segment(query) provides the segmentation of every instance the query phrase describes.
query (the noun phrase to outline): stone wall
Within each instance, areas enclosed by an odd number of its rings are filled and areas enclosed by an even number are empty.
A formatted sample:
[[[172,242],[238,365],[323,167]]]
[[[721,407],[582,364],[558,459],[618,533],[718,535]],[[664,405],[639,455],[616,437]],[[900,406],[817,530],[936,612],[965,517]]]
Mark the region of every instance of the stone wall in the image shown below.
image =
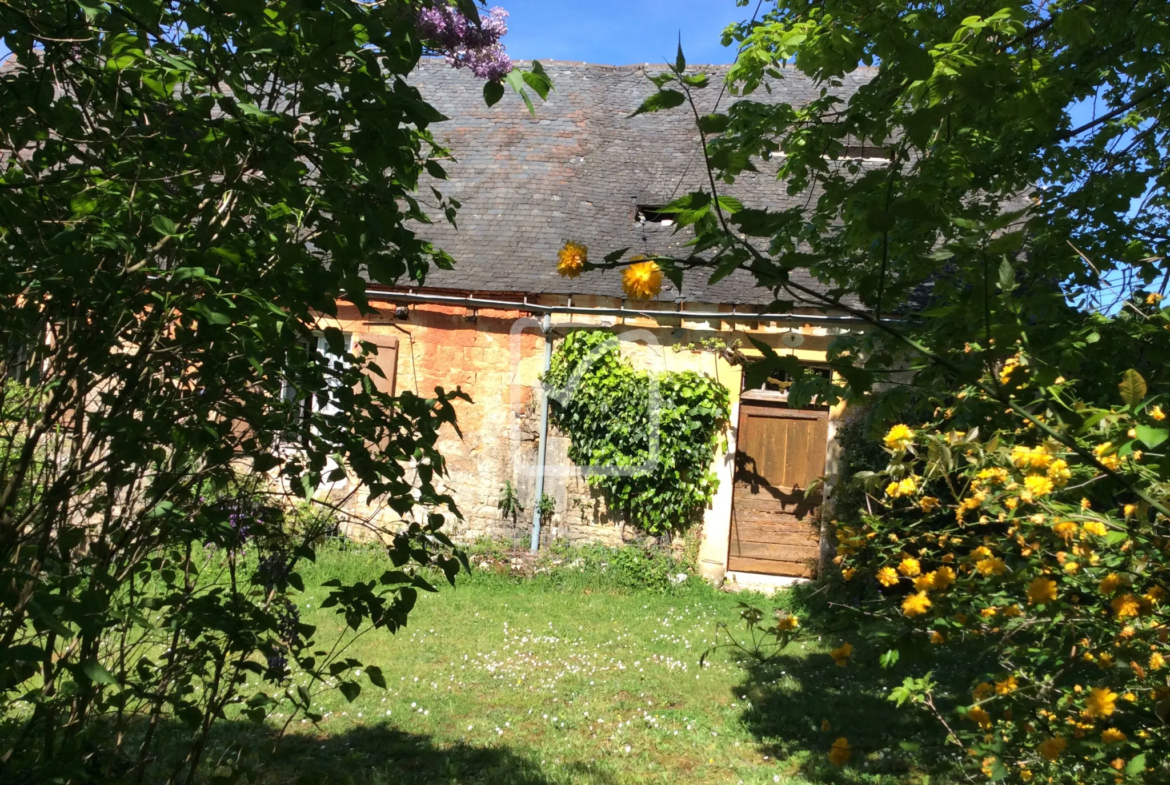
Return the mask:
[[[511,540],[521,547],[527,546],[532,530],[540,417],[539,377],[544,364],[544,340],[538,321],[519,310],[488,311],[437,305],[412,305],[406,318],[396,318],[393,305],[386,304],[379,315],[363,319],[355,308],[343,308],[337,320],[323,320],[355,335],[375,333],[398,335],[397,388],[429,396],[436,387],[461,388],[472,401],[455,403],[461,434],[450,429],[442,435],[440,448],[449,462],[445,488],[455,498],[464,519],[450,519],[447,532],[463,543],[485,537]],[[746,333],[809,362],[823,361],[832,335],[823,327],[751,322],[732,315],[727,307],[693,305],[690,310],[728,310],[727,319],[694,321],[678,316],[672,305],[656,319],[559,316],[552,318],[554,347],[571,329],[609,329],[622,340],[622,351],[636,366],[649,370],[694,370],[713,376],[730,390],[733,409],[728,431],[728,452],[717,456],[715,469],[721,480],[720,490],[692,536],[702,536],[700,570],[717,579],[725,572],[731,505],[731,481],[741,370],[710,352],[680,348],[716,335],[729,341],[738,336],[747,345]],[[613,545],[636,538],[638,533],[609,511],[600,493],[587,485],[583,473],[568,460],[569,439],[550,425],[546,463],[545,492],[556,500],[556,513],[542,530],[542,544],[554,538],[574,543],[597,542]],[[395,516],[365,504],[359,490],[342,481],[322,490],[352,514],[347,526],[355,536],[363,536],[362,520],[393,529],[398,522]],[[513,520],[498,509],[502,489],[511,480],[525,509]],[[791,329],[803,332],[806,340],[798,350],[786,349],[778,339]],[[573,305],[614,305],[599,298],[574,298]],[[564,298],[544,297],[539,302],[564,305]],[[833,473],[833,451],[830,446],[828,475]]]

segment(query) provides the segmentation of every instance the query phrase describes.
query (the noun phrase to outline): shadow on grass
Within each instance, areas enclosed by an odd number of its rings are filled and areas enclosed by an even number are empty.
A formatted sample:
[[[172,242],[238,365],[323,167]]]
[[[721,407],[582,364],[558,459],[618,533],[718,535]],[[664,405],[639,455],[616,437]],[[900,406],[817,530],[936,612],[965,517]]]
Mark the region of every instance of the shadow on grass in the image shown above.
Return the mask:
[[[840,668],[828,654],[789,656],[782,654],[765,663],[743,660],[744,678],[734,691],[737,698],[750,701],[742,720],[758,742],[761,751],[779,761],[790,761],[793,773],[812,781],[848,785],[937,781],[947,782],[962,751],[954,746],[947,748],[943,727],[924,710],[906,705],[900,708],[887,699],[889,691],[909,675],[921,676],[933,667],[957,686],[963,679],[953,662],[904,663],[889,670],[879,668],[876,658],[856,649],[852,663]],[[848,765],[839,767],[830,763],[827,756],[835,739],[846,737],[854,753]]]
[[[221,721],[213,727],[202,764],[194,780],[198,785],[240,783],[268,785],[552,785],[536,763],[503,746],[479,746],[463,743],[437,745],[430,737],[400,731],[389,725],[373,725],[337,732],[313,731],[288,734],[278,740],[277,729],[244,721]],[[140,777],[128,755],[110,757],[111,738],[95,739],[86,766],[70,769],[53,762],[38,762],[30,769],[25,761],[0,763],[0,781],[7,785],[38,785],[45,782],[101,783],[105,785],[140,785],[144,783],[187,782],[183,760],[189,748],[190,727],[167,721],[159,725],[153,757]],[[612,785],[611,777],[588,766],[572,779],[586,785]],[[141,741],[141,735],[133,734],[132,741]]]
[[[321,783],[344,785],[459,785],[474,783],[509,785],[548,785],[549,781],[535,763],[502,746],[478,746],[462,743],[437,746],[430,737],[404,732],[387,725],[373,725],[325,735],[299,733],[287,735],[278,742],[274,758],[267,764],[259,781],[271,785],[305,785]],[[233,741],[244,744],[253,750],[271,750],[274,738],[266,729],[242,723],[225,723],[220,734],[223,739],[231,738],[234,729],[239,731]]]

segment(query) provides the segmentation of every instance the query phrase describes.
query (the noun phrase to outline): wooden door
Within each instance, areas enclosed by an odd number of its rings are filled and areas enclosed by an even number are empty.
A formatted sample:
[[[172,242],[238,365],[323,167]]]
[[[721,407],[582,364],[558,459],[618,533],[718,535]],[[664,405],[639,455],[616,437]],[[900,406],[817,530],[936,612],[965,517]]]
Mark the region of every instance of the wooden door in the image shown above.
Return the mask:
[[[812,577],[819,557],[821,486],[806,498],[807,487],[824,474],[828,419],[827,410],[792,410],[784,403],[744,399],[740,406],[728,566],[729,570],[795,577]]]

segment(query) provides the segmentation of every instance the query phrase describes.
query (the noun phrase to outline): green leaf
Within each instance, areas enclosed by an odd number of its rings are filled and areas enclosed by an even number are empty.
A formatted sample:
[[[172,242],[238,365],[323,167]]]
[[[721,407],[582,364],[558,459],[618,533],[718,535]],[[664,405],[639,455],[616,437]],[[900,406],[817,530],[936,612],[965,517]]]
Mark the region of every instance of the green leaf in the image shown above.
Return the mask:
[[[118,681],[111,672],[106,669],[101,663],[96,660],[87,660],[81,664],[81,670],[92,682],[114,686],[118,685]]]
[[[900,651],[896,649],[890,649],[881,656],[879,661],[882,668],[887,669],[892,667],[900,660]]]
[[[505,91],[502,83],[494,81],[489,81],[484,84],[483,93],[485,102],[488,107],[493,106],[500,101],[503,96]]]
[[[677,53],[674,68],[675,73],[680,74],[686,69],[686,61],[681,44],[681,31],[679,35]]]
[[[743,204],[737,198],[726,196],[719,196],[717,200],[718,204],[722,210],[728,213],[733,214],[743,210]]]
[[[655,112],[674,108],[683,104],[686,100],[684,94],[676,90],[670,89],[662,89],[647,98],[637,110],[628,117],[633,117],[645,113]]]
[[[998,285],[1001,291],[1007,293],[1013,291],[1016,287],[1016,276],[1014,267],[1008,259],[1004,258],[1000,264]]]
[[[1122,380],[1119,385],[1120,394],[1123,402],[1132,407],[1136,406],[1147,396],[1147,385],[1143,377],[1135,369],[1129,369],[1124,372]]]
[[[481,26],[481,21],[475,0],[455,0],[458,10],[468,19],[474,23],[477,27]]]
[[[167,217],[162,215],[157,215],[152,218],[151,223],[152,228],[164,236],[176,236],[178,232],[177,228],[173,221]]]
[[[1146,757],[1145,753],[1140,753],[1133,758],[1126,764],[1125,771],[1126,775],[1130,777],[1136,777],[1140,775],[1144,772],[1146,764]]]
[[[724,114],[707,114],[699,117],[698,124],[699,129],[706,134],[717,134],[725,132],[730,124],[730,118]]]
[[[535,108],[525,89],[525,83],[522,74],[518,71],[514,70],[506,75],[505,80],[523,99],[529,110],[532,117],[536,117]]]
[[[630,248],[626,247],[611,252],[604,257],[604,261],[608,263],[614,263],[621,259]]]
[[[682,78],[682,82],[692,87],[699,89],[707,87],[709,83],[709,76],[706,74],[694,74]]]
[[[530,72],[523,72],[522,77],[525,83],[535,91],[540,96],[542,100],[546,100],[549,93],[553,86],[551,81],[538,63],[534,63],[534,70]]]
[[[1148,448],[1154,448],[1161,444],[1170,436],[1170,432],[1166,429],[1158,428],[1142,424],[1138,424],[1135,429],[1138,437]]]

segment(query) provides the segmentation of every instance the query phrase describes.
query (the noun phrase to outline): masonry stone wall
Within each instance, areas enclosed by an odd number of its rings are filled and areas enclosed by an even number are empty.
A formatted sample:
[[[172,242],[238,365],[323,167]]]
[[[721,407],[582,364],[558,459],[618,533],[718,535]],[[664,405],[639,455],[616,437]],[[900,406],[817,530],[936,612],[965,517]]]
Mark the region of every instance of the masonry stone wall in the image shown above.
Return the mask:
[[[539,376],[544,364],[544,338],[538,321],[520,310],[474,311],[461,306],[411,305],[406,318],[396,318],[392,304],[375,316],[362,317],[355,308],[343,308],[336,320],[325,320],[352,334],[392,334],[398,336],[397,389],[430,396],[435,388],[462,389],[472,400],[455,404],[460,431],[444,430],[439,447],[447,460],[448,475],[442,485],[455,498],[463,519],[448,518],[447,532],[458,541],[467,542],[482,538],[504,539],[526,548],[532,531],[540,418]],[[622,352],[637,367],[649,370],[693,370],[713,376],[730,390],[734,409],[727,433],[728,451],[716,457],[715,470],[722,482],[716,498],[690,536],[701,537],[700,568],[706,574],[720,578],[725,568],[731,508],[731,484],[741,370],[712,352],[684,348],[707,337],[745,340],[747,333],[805,361],[822,361],[832,336],[826,328],[798,325],[760,324],[729,314],[726,319],[692,321],[671,308],[653,318],[555,316],[552,321],[554,348],[571,329],[609,329],[622,340]],[[569,439],[550,424],[544,492],[554,498],[557,511],[542,529],[542,544],[554,539],[575,543],[596,542],[614,545],[639,537],[636,531],[608,509],[602,496],[568,459]],[[350,513],[346,526],[354,536],[373,536],[374,529],[394,529],[400,523],[396,514],[367,505],[360,490],[343,481],[321,490]],[[510,480],[525,510],[513,519],[499,511],[502,489]],[[791,329],[804,334],[800,349],[787,349],[778,339]],[[573,305],[614,305],[605,298],[577,298]],[[542,302],[564,305],[564,298],[544,297]],[[711,311],[731,309],[696,305],[689,309]],[[834,458],[830,447],[830,475]]]

